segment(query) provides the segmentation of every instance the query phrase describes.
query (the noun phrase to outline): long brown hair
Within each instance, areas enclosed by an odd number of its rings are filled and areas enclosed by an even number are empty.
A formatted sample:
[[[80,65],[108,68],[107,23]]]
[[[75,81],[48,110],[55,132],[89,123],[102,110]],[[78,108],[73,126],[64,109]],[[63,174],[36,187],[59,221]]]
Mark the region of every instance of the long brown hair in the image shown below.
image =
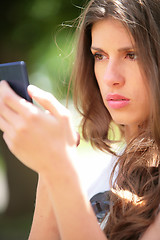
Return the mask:
[[[115,169],[119,168],[118,174],[115,181],[111,184],[112,193],[111,194],[111,206],[109,219],[106,225],[105,230],[106,235],[110,240],[138,239],[145,231],[155,218],[160,201],[160,143],[160,4],[159,0],[91,0],[85,9],[81,16],[80,23],[78,26],[79,37],[77,48],[77,53],[74,72],[74,101],[77,108],[82,113],[82,132],[83,136],[86,140],[90,140],[92,145],[102,150],[112,152],[111,147],[112,141],[108,138],[112,119],[102,100],[98,85],[94,73],[94,60],[90,51],[91,43],[91,30],[94,23],[108,17],[112,17],[122,22],[134,38],[143,75],[147,77],[150,95],[150,116],[147,122],[140,126],[139,135],[128,144],[122,156],[120,156],[112,173],[112,180],[115,173]]]

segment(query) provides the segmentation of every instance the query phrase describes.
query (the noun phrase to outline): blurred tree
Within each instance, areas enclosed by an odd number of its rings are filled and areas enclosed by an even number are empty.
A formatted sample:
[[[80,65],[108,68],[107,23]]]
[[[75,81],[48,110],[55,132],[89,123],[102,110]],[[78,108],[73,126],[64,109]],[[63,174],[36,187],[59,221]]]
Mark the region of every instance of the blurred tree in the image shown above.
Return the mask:
[[[72,38],[73,29],[69,27],[61,31],[60,24],[65,23],[69,25],[71,20],[77,18],[81,11],[80,4],[81,8],[85,2],[84,0],[79,1],[77,0],[27,0],[8,0],[1,3],[1,7],[0,24],[1,28],[0,49],[0,63],[10,62],[22,60],[26,61],[29,74],[29,78],[32,83],[52,92],[57,96],[60,97],[59,91],[61,92],[63,97],[66,91],[67,83],[70,74],[69,67],[69,60],[68,56],[72,50],[73,47]],[[6,165],[8,179],[8,183],[10,191],[10,199],[8,207],[5,213],[0,219],[0,226],[4,225],[4,216],[10,216],[15,217],[29,213],[33,214],[36,184],[37,182],[37,174],[27,168],[18,162],[18,161],[9,151],[3,140],[1,132],[0,137],[0,151]],[[0,234],[0,239],[9,239],[9,236],[2,237]],[[20,231],[20,227],[17,227],[16,231]],[[28,225],[25,230],[28,234]],[[12,232],[12,235],[10,239],[14,239]],[[15,237],[17,240],[22,238]],[[55,40],[55,35],[57,39],[57,43]],[[7,228],[7,233],[9,232]]]
[[[0,20],[1,28],[0,51],[0,63],[22,60],[26,61],[30,77],[31,83],[35,83],[41,87],[51,91],[58,97],[59,97],[58,93],[59,87],[63,87],[62,91],[66,88],[62,79],[65,75],[65,80],[66,82],[70,74],[60,70],[61,67],[68,69],[68,59],[65,58],[72,47],[71,44],[70,35],[66,36],[66,32],[72,32],[75,30],[67,26],[66,30],[60,31],[60,25],[67,23],[77,18],[81,11],[81,7],[85,1],[71,0],[31,0],[33,1],[25,0],[22,1],[18,0],[3,1],[1,5],[1,22]],[[57,36],[57,42],[60,46],[58,49],[55,42],[55,36]],[[63,64],[61,65],[62,60]]]
[[[58,1],[54,0],[34,0],[30,1],[26,0],[21,1],[19,0],[10,0],[4,1],[1,5],[1,26],[0,53],[1,51],[0,58],[1,62],[13,61],[18,60],[23,57],[28,61],[30,68],[32,65],[34,59],[44,55],[42,54],[48,46],[46,45],[52,40],[52,35],[55,31],[58,25],[66,21],[69,21],[77,17],[80,12],[80,8],[76,7],[76,0],[71,1],[61,0]],[[42,46],[43,43],[44,49],[40,48],[36,56],[33,60],[31,54],[33,49],[39,47],[37,46]],[[81,4],[84,2],[81,0]]]

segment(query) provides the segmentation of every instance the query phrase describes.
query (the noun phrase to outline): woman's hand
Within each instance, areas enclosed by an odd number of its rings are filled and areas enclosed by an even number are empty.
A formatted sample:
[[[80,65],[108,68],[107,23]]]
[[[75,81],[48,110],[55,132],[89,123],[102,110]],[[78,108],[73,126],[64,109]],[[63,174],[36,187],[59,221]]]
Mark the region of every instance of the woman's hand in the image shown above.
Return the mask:
[[[50,198],[50,208],[51,210],[53,205],[52,217],[50,216],[51,211],[49,209],[49,215],[44,215],[44,218],[51,219],[54,215],[55,223],[54,230],[52,229],[50,233],[54,233],[63,240],[69,240],[73,239],[80,240],[86,240],[90,239],[95,240],[106,240],[105,236],[98,225],[96,217],[90,204],[83,190],[73,162],[75,159],[77,136],[72,127],[70,115],[67,109],[62,106],[52,95],[33,86],[29,86],[28,91],[31,97],[39,103],[45,110],[44,111],[16,95],[6,82],[2,81],[0,84],[0,128],[4,133],[4,138],[9,148],[17,158],[18,158],[26,165],[39,173],[44,179]],[[34,239],[33,230],[30,235],[30,239]],[[39,222],[39,217],[37,219]]]
[[[1,81],[0,86],[0,128],[4,133],[3,137],[5,141],[12,153],[26,165],[32,169],[40,173],[43,173],[51,167],[55,167],[55,172],[59,168],[63,169],[67,163],[63,161],[64,157],[76,147],[77,136],[72,127],[70,115],[69,111],[62,105],[50,94],[34,86],[29,86],[28,89],[29,95],[45,109],[43,110],[28,102],[17,95],[9,86],[6,81]]]

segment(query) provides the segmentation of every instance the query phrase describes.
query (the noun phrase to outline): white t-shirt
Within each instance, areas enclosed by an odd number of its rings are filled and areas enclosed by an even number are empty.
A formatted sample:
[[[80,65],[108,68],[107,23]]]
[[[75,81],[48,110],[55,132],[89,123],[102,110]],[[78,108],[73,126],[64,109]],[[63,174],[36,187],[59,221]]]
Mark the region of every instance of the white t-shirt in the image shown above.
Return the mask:
[[[109,182],[111,172],[115,163],[115,156],[111,155],[112,154],[107,154],[100,151],[88,150],[90,151],[87,151],[82,154],[80,154],[76,165],[77,169],[82,185],[86,192],[89,200],[95,195],[98,193],[102,192],[107,191],[110,189]]]

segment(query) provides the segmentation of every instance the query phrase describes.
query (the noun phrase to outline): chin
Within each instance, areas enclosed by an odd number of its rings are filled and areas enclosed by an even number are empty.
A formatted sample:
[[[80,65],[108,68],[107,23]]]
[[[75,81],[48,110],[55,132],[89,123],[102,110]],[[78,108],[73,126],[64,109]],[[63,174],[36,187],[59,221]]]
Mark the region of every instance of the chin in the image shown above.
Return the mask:
[[[138,125],[146,120],[142,119],[142,116],[141,118],[138,116],[136,116],[132,114],[126,114],[116,113],[118,114],[113,114],[111,115],[114,122],[119,125]]]
[[[128,125],[129,123],[123,119],[117,118],[112,118],[115,123],[115,124],[120,125]]]

